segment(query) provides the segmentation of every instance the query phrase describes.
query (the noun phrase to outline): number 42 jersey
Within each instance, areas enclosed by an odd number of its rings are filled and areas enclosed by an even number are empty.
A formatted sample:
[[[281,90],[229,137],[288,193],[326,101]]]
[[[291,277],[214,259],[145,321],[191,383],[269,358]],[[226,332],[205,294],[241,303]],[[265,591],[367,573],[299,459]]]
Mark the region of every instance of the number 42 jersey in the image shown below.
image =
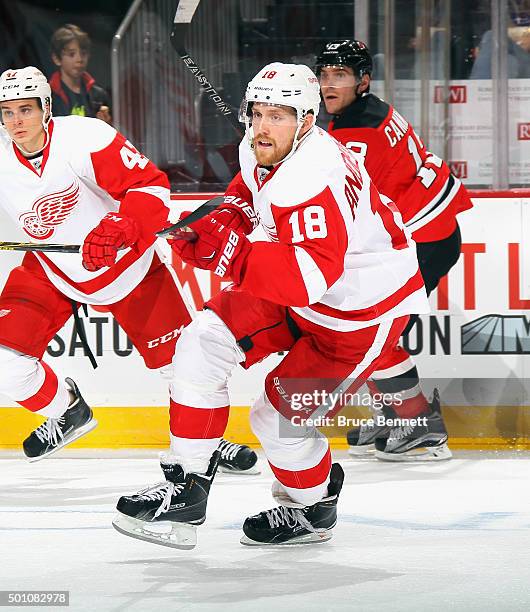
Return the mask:
[[[119,252],[116,264],[94,272],[87,271],[82,265],[81,255],[76,253],[34,253],[48,278],[64,294],[77,301],[92,304],[111,304],[125,297],[145,276],[152,260],[156,231],[162,227],[168,216],[169,188],[167,177],[116,130],[99,119],[70,116],[52,119],[49,126],[50,141],[43,152],[42,158],[35,160],[25,158],[11,140],[4,129],[0,129],[0,206],[20,228],[20,234],[12,239],[40,243],[83,244],[85,237],[109,211],[117,211],[136,220],[141,232],[139,240],[133,247]]]
[[[242,200],[251,204],[269,241],[253,241],[239,287],[258,297],[291,307],[300,316],[320,326],[340,331],[351,331],[408,314],[429,312],[429,308],[421,274],[418,267],[415,245],[394,204],[387,198],[380,196],[364,167],[352,153],[323,130],[315,127],[301,142],[293,155],[270,170],[258,166],[247,137],[240,144],[240,172],[226,190],[227,201]]]

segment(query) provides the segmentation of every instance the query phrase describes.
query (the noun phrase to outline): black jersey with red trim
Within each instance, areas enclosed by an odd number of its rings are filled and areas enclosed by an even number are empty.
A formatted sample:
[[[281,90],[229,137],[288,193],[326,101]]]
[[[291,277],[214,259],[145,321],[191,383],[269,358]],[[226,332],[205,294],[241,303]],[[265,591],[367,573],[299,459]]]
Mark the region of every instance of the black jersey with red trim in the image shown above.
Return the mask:
[[[442,159],[426,150],[425,146],[406,119],[401,116],[393,107],[373,94],[365,94],[352,103],[342,114],[334,116],[327,129],[338,140],[351,150],[363,157],[366,168],[378,191],[394,201],[417,242],[430,242],[444,239],[456,230],[456,214],[473,207],[464,185],[451,172],[448,166]]]

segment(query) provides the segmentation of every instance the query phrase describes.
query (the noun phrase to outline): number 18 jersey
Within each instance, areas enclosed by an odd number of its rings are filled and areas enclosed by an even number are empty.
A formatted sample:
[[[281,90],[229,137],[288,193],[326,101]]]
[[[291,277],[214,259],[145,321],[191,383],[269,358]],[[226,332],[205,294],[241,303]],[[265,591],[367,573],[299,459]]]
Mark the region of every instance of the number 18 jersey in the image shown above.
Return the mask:
[[[225,195],[251,203],[269,241],[253,241],[239,287],[258,297],[291,307],[300,316],[320,326],[340,331],[352,331],[407,314],[428,312],[429,308],[416,255],[415,245],[403,224],[398,211],[389,199],[380,196],[363,166],[351,152],[320,128],[314,128],[304,138],[292,156],[270,169],[259,167],[247,138],[240,145],[240,172],[228,187]]]

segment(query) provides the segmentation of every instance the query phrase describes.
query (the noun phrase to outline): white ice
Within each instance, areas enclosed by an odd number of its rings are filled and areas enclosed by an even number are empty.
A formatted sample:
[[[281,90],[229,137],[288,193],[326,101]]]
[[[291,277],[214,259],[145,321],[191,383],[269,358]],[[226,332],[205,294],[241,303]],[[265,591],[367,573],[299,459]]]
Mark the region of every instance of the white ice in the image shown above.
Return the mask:
[[[364,612],[425,611],[505,612],[530,610],[530,453],[456,453],[456,458],[446,463],[409,465],[350,460],[343,452],[335,454],[345,469],[346,479],[339,503],[340,517],[332,540],[328,543],[287,548],[248,548],[238,544],[244,517],[274,505],[270,496],[271,472],[261,457],[261,476],[218,475],[210,497],[207,522],[199,530],[199,544],[193,551],[179,551],[120,536],[110,525],[118,496],[161,480],[156,453],[89,454],[66,450],[47,460],[29,465],[21,456],[0,454],[0,590],[70,590],[70,607],[54,609],[93,611],[189,612],[230,610],[235,612],[359,610]]]

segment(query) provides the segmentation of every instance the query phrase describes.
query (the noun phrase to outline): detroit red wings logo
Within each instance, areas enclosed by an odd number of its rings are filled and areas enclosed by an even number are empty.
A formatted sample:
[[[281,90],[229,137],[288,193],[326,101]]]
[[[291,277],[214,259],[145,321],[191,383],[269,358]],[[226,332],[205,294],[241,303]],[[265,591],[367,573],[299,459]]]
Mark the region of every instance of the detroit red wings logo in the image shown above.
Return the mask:
[[[79,200],[79,184],[75,180],[71,185],[64,190],[41,197],[35,201],[32,207],[32,211],[21,214],[19,219],[25,232],[34,239],[45,240],[51,237],[55,231],[55,227],[63,223],[71,213]]]

